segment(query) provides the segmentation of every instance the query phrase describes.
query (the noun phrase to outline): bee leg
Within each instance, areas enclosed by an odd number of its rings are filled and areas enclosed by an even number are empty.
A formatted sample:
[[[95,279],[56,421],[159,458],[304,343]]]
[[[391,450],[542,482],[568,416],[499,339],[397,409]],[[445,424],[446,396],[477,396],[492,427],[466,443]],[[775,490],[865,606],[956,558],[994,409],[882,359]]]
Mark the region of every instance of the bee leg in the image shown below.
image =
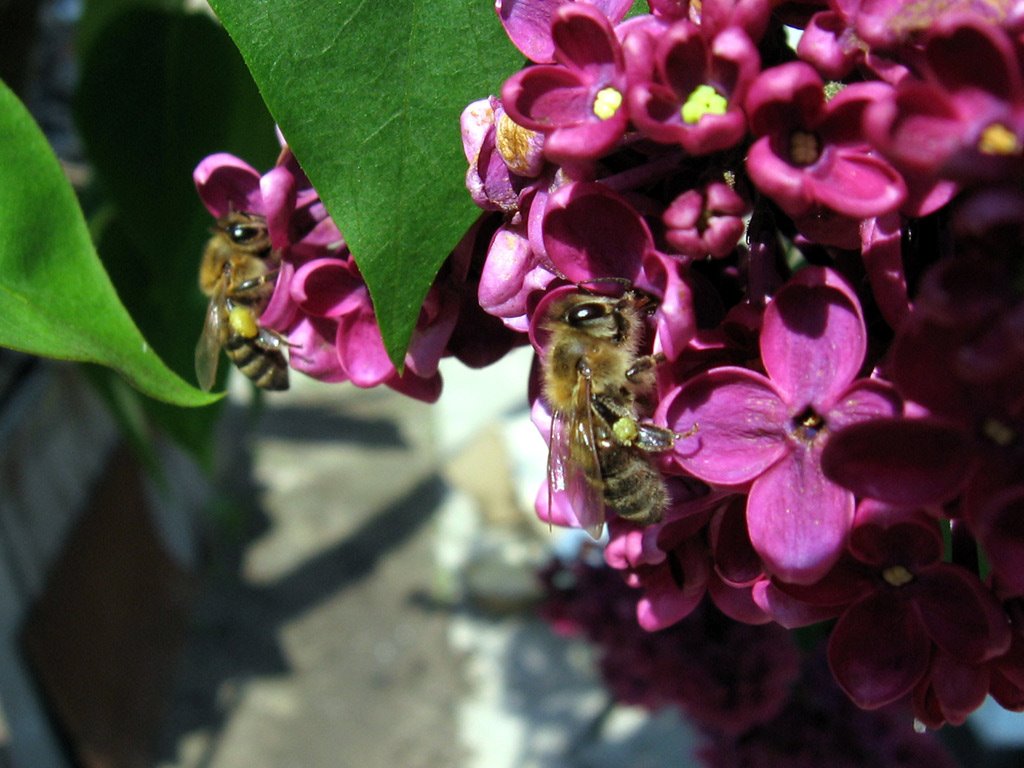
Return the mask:
[[[264,327],[260,326],[259,333],[255,341],[260,347],[270,350],[278,350],[284,347],[294,346],[288,341],[287,337],[277,331]]]
[[[278,275],[278,270],[274,270],[253,278],[243,281],[232,288],[232,293],[238,293],[254,291],[259,289],[271,282]]]
[[[640,378],[648,374],[658,365],[666,361],[666,356],[662,353],[655,353],[657,354],[643,356],[636,359],[632,365],[628,368],[625,374],[626,378],[633,382],[640,380]]]

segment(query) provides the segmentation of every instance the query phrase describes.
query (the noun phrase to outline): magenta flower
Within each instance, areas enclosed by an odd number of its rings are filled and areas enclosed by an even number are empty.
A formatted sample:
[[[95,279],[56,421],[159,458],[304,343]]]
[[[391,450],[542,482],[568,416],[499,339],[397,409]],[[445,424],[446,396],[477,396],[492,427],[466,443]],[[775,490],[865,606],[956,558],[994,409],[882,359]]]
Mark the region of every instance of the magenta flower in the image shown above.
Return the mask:
[[[861,131],[861,118],[867,106],[891,93],[891,86],[878,82],[857,83],[847,86],[826,102],[821,77],[804,62],[792,62],[763,71],[751,87],[745,105],[752,132],[758,138],[750,148],[747,159],[747,169],[753,182],[791,216],[801,216],[820,206],[855,219],[882,215],[898,209],[906,197],[906,186],[901,176],[871,148]]]
[[[797,53],[801,59],[813,65],[818,72],[827,78],[837,80],[845,77],[864,56],[865,50],[852,25],[847,6],[853,3],[840,1],[832,3],[833,8],[815,13],[809,21],[797,46]]]
[[[508,36],[515,46],[530,60],[540,63],[549,63],[554,61],[556,53],[555,43],[552,38],[552,22],[556,11],[562,6],[573,2],[573,0],[495,0],[495,10]],[[622,19],[632,4],[632,0],[579,0],[579,2],[594,6],[612,22],[616,23]]]
[[[972,16],[949,15],[929,29],[922,62],[923,81],[905,79],[894,91],[883,94],[865,113],[865,132],[877,148],[900,168],[939,183],[943,178],[962,183],[1017,178],[1024,168],[1024,85],[1015,43],[1004,31]]]
[[[756,47],[742,29],[730,27],[711,37],[700,27],[686,20],[680,20],[654,38],[648,31],[640,30],[629,34],[624,42],[630,82],[628,96],[630,117],[642,133],[661,143],[681,145],[689,154],[698,155],[711,153],[736,145],[746,135],[746,121],[742,106],[748,87],[759,70],[760,62]]]
[[[628,124],[628,116],[624,104],[626,84],[622,51],[612,25],[601,11],[581,1],[561,6],[554,14],[551,31],[555,46],[554,56],[557,63],[527,67],[511,77],[502,88],[502,101],[508,114],[519,125],[546,134],[544,153],[552,161],[563,165],[590,161],[608,152],[621,138]]]
[[[287,335],[299,320],[297,306],[290,294],[291,282],[297,264],[328,252],[348,256],[344,240],[290,151],[285,148],[273,169],[262,175],[242,160],[229,154],[219,153],[204,158],[195,169],[193,176],[199,196],[210,213],[219,219],[234,210],[265,216],[272,245],[277,250],[280,262],[272,296],[260,317],[261,325]],[[302,355],[291,360],[302,362]],[[310,336],[303,340],[308,345]]]
[[[859,707],[872,709],[904,697],[927,676],[933,657],[933,647],[962,663],[976,665],[1002,655],[1010,645],[1010,626],[1000,606],[975,575],[958,566],[942,562],[943,543],[935,519],[921,512],[898,511],[877,503],[864,502],[858,511],[848,546],[853,561],[830,578],[843,584],[855,597],[834,626],[829,643],[829,662],[837,681]],[[972,710],[980,704],[973,681],[967,680],[961,695],[973,701]],[[953,684],[964,676],[948,675],[939,684]]]
[[[307,262],[297,269],[290,285],[290,292],[302,319],[296,326],[298,346],[293,352],[296,368],[332,381],[349,380],[359,387],[372,387],[383,384],[416,398],[430,403],[440,395],[441,383],[437,368],[456,319],[454,305],[441,306],[436,288],[432,288],[405,359],[406,371],[400,376],[386,353],[366,286],[352,259],[325,257]]]
[[[604,185],[593,182],[573,182],[563,186],[550,195],[544,214],[542,229],[544,249],[550,262],[564,277],[573,282],[582,282],[598,277],[619,277],[637,282],[646,256],[653,250],[653,240],[649,227],[634,206]]]
[[[745,230],[743,216],[749,212],[750,206],[733,188],[721,181],[712,181],[702,187],[685,191],[674,199],[661,217],[666,228],[665,239],[677,252],[695,259],[706,258],[722,258],[733,252]]]
[[[747,519],[751,543],[765,563],[768,572],[787,582],[812,583],[825,574],[840,557],[853,516],[854,494],[825,478],[820,467],[821,453],[833,432],[850,423],[899,412],[898,400],[882,382],[855,378],[865,357],[866,333],[859,303],[849,287],[833,271],[807,267],[778,292],[765,311],[760,340],[761,357],[768,376],[737,367],[714,368],[691,379],[663,400],[655,417],[681,433],[698,424],[695,436],[677,443],[674,459],[682,469],[711,484],[749,488]]]
[[[436,401],[442,387],[437,363],[446,352],[458,317],[462,289],[436,282],[426,298],[405,361],[405,372],[400,376],[386,353],[368,291],[343,238],[290,151],[284,149],[276,167],[262,176],[246,163],[230,155],[218,154],[205,158],[193,172],[197,188],[206,207],[218,218],[233,210],[264,215],[279,262],[273,294],[259,318],[260,324],[279,333],[288,341],[289,366],[312,377],[330,382],[350,381],[363,388],[383,384],[423,401]]]

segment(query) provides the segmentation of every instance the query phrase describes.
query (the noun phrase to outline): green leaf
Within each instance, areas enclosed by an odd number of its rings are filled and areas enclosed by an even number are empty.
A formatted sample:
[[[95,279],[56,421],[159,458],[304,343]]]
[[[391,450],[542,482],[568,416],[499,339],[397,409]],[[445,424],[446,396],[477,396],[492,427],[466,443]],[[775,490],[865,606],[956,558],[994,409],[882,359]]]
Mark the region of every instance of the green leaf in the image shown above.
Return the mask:
[[[478,213],[464,188],[465,164],[460,137],[459,115],[469,102],[498,92],[504,79],[520,66],[521,56],[508,41],[489,0],[406,0],[386,2],[302,0],[257,3],[252,0],[212,0],[212,5],[242,53],[268,105],[293,150],[347,240],[372,294],[379,324],[391,359],[400,365],[423,300],[439,266]]]
[[[159,399],[183,406],[205,405],[218,399],[193,387],[169,370],[151,349],[121,303],[92,246],[84,218],[73,191],[47,141],[23,105],[5,85],[0,83],[0,216],[0,345],[44,356],[94,362],[115,368],[139,389]]]

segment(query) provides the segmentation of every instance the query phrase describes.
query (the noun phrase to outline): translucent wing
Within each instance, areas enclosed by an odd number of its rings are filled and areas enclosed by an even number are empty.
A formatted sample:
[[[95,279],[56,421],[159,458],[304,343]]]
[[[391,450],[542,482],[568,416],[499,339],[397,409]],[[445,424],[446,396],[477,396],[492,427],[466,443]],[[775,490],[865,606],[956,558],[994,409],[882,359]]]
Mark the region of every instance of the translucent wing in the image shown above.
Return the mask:
[[[594,415],[591,403],[590,379],[581,374],[573,394],[573,403],[570,408],[553,412],[549,445],[548,472],[549,511],[556,496],[560,496],[571,508],[579,524],[596,539],[600,537],[605,518],[602,475],[594,430]]]
[[[227,320],[228,313],[224,297],[224,289],[222,284],[216,291],[209,304],[204,321],[204,325],[195,350],[195,370],[200,388],[208,392],[214,386]]]

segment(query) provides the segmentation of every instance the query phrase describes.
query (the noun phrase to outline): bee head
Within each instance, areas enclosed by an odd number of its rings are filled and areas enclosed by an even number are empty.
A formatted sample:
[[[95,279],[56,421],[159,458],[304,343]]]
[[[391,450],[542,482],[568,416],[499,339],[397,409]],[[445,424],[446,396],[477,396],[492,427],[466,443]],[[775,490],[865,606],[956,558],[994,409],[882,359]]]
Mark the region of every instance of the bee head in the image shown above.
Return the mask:
[[[591,336],[619,342],[627,335],[631,324],[624,314],[621,300],[612,298],[595,296],[568,306],[563,314],[562,319],[566,324]]]

